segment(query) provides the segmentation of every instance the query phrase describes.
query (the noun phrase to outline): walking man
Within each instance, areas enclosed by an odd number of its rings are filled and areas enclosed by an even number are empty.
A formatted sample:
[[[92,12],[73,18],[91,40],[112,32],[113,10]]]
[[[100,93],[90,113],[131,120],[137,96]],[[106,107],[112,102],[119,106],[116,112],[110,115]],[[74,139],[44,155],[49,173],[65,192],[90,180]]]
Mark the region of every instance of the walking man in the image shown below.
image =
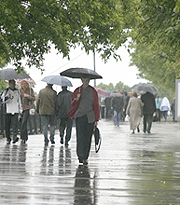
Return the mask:
[[[5,126],[5,132],[7,140],[7,142],[9,145],[11,141],[10,132],[11,125],[12,125],[13,131],[13,143],[15,143],[20,139],[17,137],[18,129],[18,115],[21,114],[22,114],[22,109],[21,98],[19,90],[15,88],[15,80],[9,80],[9,87],[3,91],[1,96],[1,100],[4,105]]]
[[[44,134],[44,139],[45,145],[48,145],[49,142],[48,137],[48,125],[50,125],[50,138],[51,144],[55,144],[54,138],[55,132],[56,117],[55,113],[55,109],[57,97],[57,95],[56,91],[54,91],[52,87],[54,85],[50,84],[47,84],[47,86],[39,92],[37,99],[36,106],[36,112],[40,114],[41,118],[42,125]]]
[[[141,99],[144,104],[143,109],[143,113],[144,117],[143,122],[144,127],[143,128],[144,133],[146,133],[146,130],[149,134],[151,129],[153,118],[153,113],[156,112],[155,98],[153,94],[149,92],[147,92],[141,96]]]
[[[67,90],[67,88],[66,86],[62,86],[62,91],[58,93],[56,104],[56,114],[58,119],[59,117],[60,121],[59,129],[60,135],[60,143],[63,144],[64,142],[64,133],[66,128],[65,142],[65,146],[68,146],[68,142],[69,142],[71,138],[71,134],[72,128],[73,120],[66,115],[69,110],[70,110],[72,106],[71,105],[72,92]]]
[[[119,125],[121,117],[121,112],[123,111],[124,105],[124,100],[121,96],[121,94],[122,93],[118,92],[116,97],[113,98],[112,103],[112,108],[114,112],[113,118],[114,120],[114,125],[119,127]]]

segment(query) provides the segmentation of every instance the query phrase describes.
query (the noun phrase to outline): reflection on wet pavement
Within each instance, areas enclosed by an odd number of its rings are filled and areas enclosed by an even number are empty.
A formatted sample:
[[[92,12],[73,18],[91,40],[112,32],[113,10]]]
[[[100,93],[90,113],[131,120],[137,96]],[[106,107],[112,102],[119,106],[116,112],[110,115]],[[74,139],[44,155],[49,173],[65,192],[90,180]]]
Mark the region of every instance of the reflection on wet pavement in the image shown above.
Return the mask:
[[[88,166],[79,166],[76,154],[76,143],[75,130],[73,130],[72,139],[68,148],[59,144],[59,135],[58,131],[55,138],[56,144],[54,145],[44,146],[43,141],[43,135],[30,135],[27,145],[21,143],[6,145],[5,139],[0,139],[0,204],[25,204],[29,205],[40,204],[44,205],[49,204],[54,205],[58,204],[91,205],[119,204],[128,205],[142,205],[147,204],[156,205],[176,205],[180,204],[180,134],[179,125],[174,123],[154,123],[152,129],[152,134],[139,133],[134,135],[130,134],[128,122],[121,123],[119,128],[113,126],[112,121],[101,120],[99,126],[103,139],[101,149],[99,153],[95,153],[93,142]]]

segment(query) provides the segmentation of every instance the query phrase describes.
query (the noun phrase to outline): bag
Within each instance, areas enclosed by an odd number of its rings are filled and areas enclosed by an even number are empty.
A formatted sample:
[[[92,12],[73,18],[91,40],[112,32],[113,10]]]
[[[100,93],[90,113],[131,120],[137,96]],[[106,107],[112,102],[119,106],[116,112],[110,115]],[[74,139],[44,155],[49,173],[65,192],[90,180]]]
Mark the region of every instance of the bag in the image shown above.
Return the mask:
[[[99,150],[101,145],[101,141],[102,141],[99,129],[98,129],[96,125],[93,132],[94,136],[95,144],[95,148],[96,154]]]
[[[32,107],[29,111],[30,116],[31,115],[35,115],[35,109],[33,108]]]

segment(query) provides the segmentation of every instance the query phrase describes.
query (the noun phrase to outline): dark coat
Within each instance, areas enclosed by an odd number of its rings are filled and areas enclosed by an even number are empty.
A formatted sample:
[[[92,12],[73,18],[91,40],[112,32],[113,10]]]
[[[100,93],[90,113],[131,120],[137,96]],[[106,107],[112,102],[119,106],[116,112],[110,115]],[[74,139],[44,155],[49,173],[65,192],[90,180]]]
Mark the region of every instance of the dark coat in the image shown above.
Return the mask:
[[[72,96],[72,92],[67,90],[66,88],[65,90],[64,90],[60,92],[59,93],[57,97],[56,106],[56,114],[58,118],[67,118],[67,115],[66,115],[68,111],[72,108],[71,101]]]
[[[143,109],[143,114],[152,114],[156,111],[155,98],[153,94],[148,92],[146,92],[146,93],[142,95],[141,99],[144,104]]]
[[[121,112],[123,110],[124,104],[124,100],[121,96],[119,97],[114,97],[112,101],[112,105],[113,109],[114,110],[118,112]]]

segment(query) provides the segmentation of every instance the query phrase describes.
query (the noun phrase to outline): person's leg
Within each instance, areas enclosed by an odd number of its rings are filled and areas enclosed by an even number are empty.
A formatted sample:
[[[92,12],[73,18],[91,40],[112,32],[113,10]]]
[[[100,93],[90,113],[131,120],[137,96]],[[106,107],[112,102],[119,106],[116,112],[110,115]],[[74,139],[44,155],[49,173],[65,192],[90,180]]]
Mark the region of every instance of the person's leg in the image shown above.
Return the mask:
[[[66,134],[65,141],[65,145],[68,145],[69,140],[70,142],[72,129],[73,120],[71,118],[67,118],[66,121]]]
[[[18,113],[14,113],[16,114],[12,115],[12,120],[13,134],[13,143],[15,143],[20,139],[17,137],[18,131]]]
[[[65,119],[66,118],[60,118],[60,124],[59,128],[60,136],[60,143],[63,144],[64,140],[63,142],[64,135],[64,131],[66,126]]]
[[[147,118],[147,114],[144,114],[143,123],[143,132],[146,133],[146,128]]]
[[[11,114],[6,114],[4,115],[5,117],[5,132],[8,144],[9,142],[10,144],[11,138],[10,137],[10,133],[11,119]]]
[[[149,113],[147,121],[148,123],[148,129],[147,130],[149,134],[150,132],[153,120],[153,116],[154,115],[150,114]]]
[[[76,150],[79,161],[79,162],[83,162],[84,158],[85,160],[84,151],[85,137],[86,133],[87,117],[85,116],[81,117],[76,119],[76,131],[77,145]]]
[[[117,112],[117,125],[118,127],[120,122],[121,116],[121,112]]]
[[[21,125],[20,130],[20,134],[21,138],[25,143],[28,139],[27,128],[27,124],[29,116],[29,110],[25,110],[24,112],[23,110]]]
[[[164,117],[165,121],[167,121],[167,117],[168,111],[165,111],[164,113]]]
[[[117,112],[118,111],[114,110],[114,114],[113,117],[114,121],[114,125],[117,125]]]
[[[40,116],[41,118],[42,125],[44,136],[44,142],[47,143],[49,142],[48,137],[48,116],[46,115],[42,115]]]
[[[50,126],[50,139],[52,144],[55,144],[54,139],[55,132],[55,128],[56,116],[54,115],[49,115],[49,122],[48,122]]]

